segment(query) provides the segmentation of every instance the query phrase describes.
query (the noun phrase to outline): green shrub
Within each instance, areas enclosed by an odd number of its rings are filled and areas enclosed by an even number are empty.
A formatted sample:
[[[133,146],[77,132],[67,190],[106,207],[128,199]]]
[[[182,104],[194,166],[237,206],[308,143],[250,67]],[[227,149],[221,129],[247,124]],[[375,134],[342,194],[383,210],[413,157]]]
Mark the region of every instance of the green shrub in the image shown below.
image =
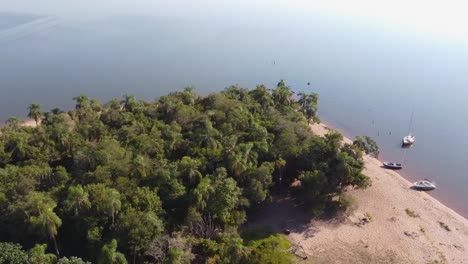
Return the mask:
[[[251,252],[248,258],[247,263],[252,264],[275,263],[280,264],[284,264],[293,263],[294,256],[289,250],[291,245],[288,239],[283,235],[277,234],[264,239],[253,241],[251,245]]]
[[[415,218],[419,217],[419,214],[416,213],[408,208],[406,208],[405,211],[408,216]]]
[[[24,251],[20,245],[12,243],[7,243],[1,242],[0,245],[0,264],[22,264],[27,262],[28,258],[28,254]]]
[[[370,223],[373,219],[372,215],[370,213],[366,212],[364,215],[366,219],[367,217],[367,219]]]

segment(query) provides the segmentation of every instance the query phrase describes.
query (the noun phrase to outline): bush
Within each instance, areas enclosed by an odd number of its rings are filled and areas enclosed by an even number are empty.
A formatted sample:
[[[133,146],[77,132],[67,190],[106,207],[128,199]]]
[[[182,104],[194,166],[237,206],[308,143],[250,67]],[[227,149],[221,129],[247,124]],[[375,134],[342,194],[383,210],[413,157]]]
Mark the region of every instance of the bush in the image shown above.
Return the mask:
[[[278,235],[273,235],[267,238],[255,241],[252,242],[251,249],[252,250],[249,257],[247,263],[253,264],[274,263],[280,264],[293,263],[294,256],[289,250],[291,245],[288,239],[284,235],[276,234]]]
[[[64,257],[60,259],[59,259],[57,263],[58,264],[92,264],[89,262],[83,261],[82,259],[77,257],[73,257],[67,258],[68,257]]]
[[[439,221],[439,225],[444,229],[447,231],[451,231],[450,227],[446,224],[443,222]]]
[[[340,207],[343,211],[347,211],[352,210],[353,207],[356,203],[355,199],[351,196],[350,195],[342,194],[341,196],[340,194],[339,201]]]
[[[364,214],[365,218],[369,221],[367,222],[371,222],[373,219],[372,215],[370,213],[367,212]]]
[[[28,254],[24,251],[20,245],[12,243],[7,243],[1,242],[0,245],[0,264],[22,264],[27,262],[28,258]]]
[[[408,216],[415,218],[419,217],[419,214],[416,213],[408,208],[406,208],[405,211]]]

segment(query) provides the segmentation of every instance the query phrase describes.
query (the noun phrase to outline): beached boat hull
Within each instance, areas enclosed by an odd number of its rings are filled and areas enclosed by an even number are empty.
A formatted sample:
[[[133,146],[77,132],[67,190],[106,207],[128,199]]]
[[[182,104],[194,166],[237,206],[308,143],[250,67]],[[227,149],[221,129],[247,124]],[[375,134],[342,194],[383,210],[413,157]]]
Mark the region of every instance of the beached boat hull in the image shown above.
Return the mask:
[[[427,191],[428,190],[432,190],[436,189],[436,186],[434,182],[431,182],[427,180],[422,180],[424,181],[419,181],[414,183],[413,186],[414,189]]]
[[[383,162],[383,166],[388,169],[390,169],[397,170],[402,169],[402,165],[398,163],[387,162]]]

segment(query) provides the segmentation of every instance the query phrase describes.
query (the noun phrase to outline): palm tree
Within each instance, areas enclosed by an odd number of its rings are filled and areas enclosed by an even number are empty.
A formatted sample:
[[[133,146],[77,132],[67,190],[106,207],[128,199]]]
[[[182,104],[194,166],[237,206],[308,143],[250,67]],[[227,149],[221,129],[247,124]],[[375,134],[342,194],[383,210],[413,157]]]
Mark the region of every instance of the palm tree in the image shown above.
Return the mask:
[[[120,194],[117,190],[110,188],[106,190],[106,203],[102,206],[104,206],[104,210],[111,216],[112,220],[112,226],[114,223],[115,215],[119,212],[121,207]]]
[[[65,112],[58,108],[53,108],[51,111],[52,114],[57,115],[64,113]]]
[[[56,263],[57,259],[57,256],[53,254],[47,253],[46,254],[47,244],[36,244],[34,247],[29,250],[29,262],[26,263],[36,263],[41,264],[52,263]]]
[[[178,144],[181,140],[182,139],[182,135],[177,131],[173,129],[166,129],[164,132],[167,138],[165,143],[167,144],[168,149],[172,151],[175,150]]]
[[[280,185],[282,183],[283,173],[284,169],[286,165],[286,161],[284,159],[280,158],[279,159],[275,161],[275,167],[278,171],[279,173],[279,181]]]
[[[40,120],[43,115],[42,111],[41,113],[40,105],[37,103],[32,103],[28,108],[29,111],[28,116],[30,118],[34,119],[36,123],[36,127],[37,127]]]
[[[193,87],[185,87],[183,93],[182,91],[183,99],[184,103],[190,105],[194,105],[197,98],[197,94],[194,92],[195,88]]]
[[[33,225],[37,227],[45,234],[51,239],[53,240],[55,250],[58,257],[59,252],[56,240],[56,236],[58,232],[58,228],[61,226],[62,222],[60,218],[53,212],[53,208],[47,208],[43,211],[39,210],[39,216],[32,216],[29,221]]]
[[[135,105],[136,101],[135,99],[135,96],[131,95],[125,94],[120,102],[122,106],[122,109],[128,111],[132,112]]]
[[[253,98],[261,105],[263,110],[265,110],[270,106],[274,105],[274,103],[273,99],[271,95],[267,89],[264,85],[257,85],[257,87],[253,90],[250,93]]]
[[[200,161],[187,156],[184,156],[180,162],[180,168],[190,184],[196,183],[197,182],[202,178],[202,174],[199,169],[201,163]]]
[[[253,146],[252,142],[247,144],[241,144],[236,147],[232,152],[228,154],[228,167],[233,175],[237,177],[248,168],[256,165],[257,155],[258,154],[251,150]]]
[[[8,127],[15,131],[19,130],[21,127],[21,120],[19,120],[19,119],[15,117],[10,117],[12,118],[7,119],[6,124],[8,124]]]
[[[91,208],[91,203],[89,199],[89,195],[87,191],[83,189],[84,188],[80,185],[75,185],[77,186],[70,186],[68,190],[68,194],[66,199],[64,203],[65,208],[68,210],[72,210],[74,211],[74,215],[77,216],[80,210],[87,209]]]
[[[87,108],[90,106],[90,98],[87,96],[82,94],[82,95],[77,96],[72,99],[76,101],[75,109],[78,110],[82,109]]]
[[[53,210],[58,205],[55,201],[45,193],[37,192],[33,192],[28,195],[25,207],[25,212],[29,217],[29,223],[35,228],[40,231],[41,234],[47,237],[53,241],[55,249],[57,255],[59,255],[59,252],[56,240],[58,229],[62,224],[61,219],[57,216]]]
[[[5,143],[5,150],[11,153],[12,160],[16,162],[24,160],[28,157],[29,151],[28,152],[29,146],[29,135],[25,133],[14,133]]]
[[[256,152],[252,150],[253,146],[253,143],[246,143],[248,144],[243,144],[239,145],[240,153],[241,151],[242,155],[243,163],[247,165],[245,166],[256,166],[257,164],[257,158],[258,156]]]
[[[284,82],[282,79],[278,84],[276,89],[274,89],[272,94],[275,102],[281,105],[287,106],[291,105],[293,92],[291,90]]]
[[[207,119],[203,121],[203,125],[195,131],[194,135],[195,139],[199,146],[203,147],[207,147],[211,149],[217,149],[220,145],[219,141],[215,138],[219,138],[219,132],[214,128],[213,127],[212,122],[208,119]]]
[[[98,264],[127,264],[127,260],[123,254],[117,251],[117,240],[113,239],[107,244],[106,244],[102,247],[100,255],[99,254]]]
[[[308,94],[302,92],[302,93],[297,94],[301,97],[298,101],[300,107],[300,111],[306,116],[308,123],[309,124],[310,124],[310,120],[314,118],[316,115],[318,103],[318,94],[314,93]]]
[[[83,120],[84,117],[87,116],[88,111],[91,109],[90,99],[88,96],[84,95],[80,95],[72,99],[76,101],[75,109],[76,111],[76,116],[77,116],[79,120]]]
[[[132,161],[132,165],[134,173],[133,174],[140,178],[144,178],[151,174],[153,164],[152,163],[151,158],[150,160],[147,156],[141,155],[136,155],[136,157],[134,157]]]

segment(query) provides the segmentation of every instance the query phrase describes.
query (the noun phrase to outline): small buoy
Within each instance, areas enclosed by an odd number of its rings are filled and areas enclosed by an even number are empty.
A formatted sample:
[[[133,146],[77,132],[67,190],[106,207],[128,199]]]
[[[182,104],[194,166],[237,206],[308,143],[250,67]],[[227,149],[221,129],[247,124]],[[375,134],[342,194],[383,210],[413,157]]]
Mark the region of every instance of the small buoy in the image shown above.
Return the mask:
[[[308,82],[307,85],[310,85],[310,82]]]

